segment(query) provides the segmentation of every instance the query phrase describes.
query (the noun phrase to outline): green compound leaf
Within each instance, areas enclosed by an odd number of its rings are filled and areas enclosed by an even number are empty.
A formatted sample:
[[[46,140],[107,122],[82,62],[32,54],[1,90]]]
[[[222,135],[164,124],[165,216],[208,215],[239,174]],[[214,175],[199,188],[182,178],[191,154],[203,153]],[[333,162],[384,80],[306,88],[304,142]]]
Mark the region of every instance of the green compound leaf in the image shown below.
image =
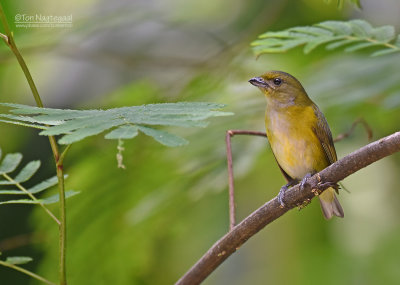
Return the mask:
[[[396,36],[394,27],[390,26],[383,26],[374,28],[371,24],[363,20],[356,19],[349,21],[327,21],[315,24],[311,26],[294,27],[278,32],[268,32],[260,35],[258,39],[251,44],[254,52],[258,55],[269,53],[281,53],[303,45],[303,52],[307,54],[316,48],[325,45],[327,50],[331,50],[346,46],[345,52],[353,52],[367,48],[372,48],[379,49],[371,54],[375,56],[393,53],[400,52],[400,36]],[[353,2],[359,4],[358,0]]]
[[[226,105],[221,104],[202,102],[181,102],[175,103],[153,104],[109,109],[105,110],[70,110],[43,108],[15,104],[5,103],[0,104],[4,106],[9,107],[12,114],[0,114],[0,116],[8,120],[0,120],[0,122],[4,122],[44,129],[39,135],[53,136],[58,135],[63,136],[57,141],[61,144],[70,144],[111,129],[113,129],[105,135],[105,139],[130,139],[136,137],[139,130],[152,137],[159,142],[168,146],[178,146],[187,144],[187,141],[175,135],[170,134],[164,131],[156,130],[151,126],[204,127],[208,124],[205,120],[211,117],[231,115],[233,113],[218,111]]]
[[[4,188],[0,190],[0,195],[25,195],[29,197],[29,199],[19,199],[15,200],[13,199],[0,202],[0,205],[11,204],[50,204],[58,202],[59,198],[58,194],[45,198],[37,199],[32,195],[41,192],[59,183],[56,175],[46,180],[40,182],[32,187],[28,188],[24,187],[22,184],[30,179],[38,170],[41,164],[40,161],[31,161],[24,166],[17,174],[9,174],[12,172],[18,167],[22,159],[22,155],[19,153],[13,153],[11,154],[7,154],[0,164],[0,177],[4,178],[0,180],[0,185]],[[65,193],[66,197],[67,198],[80,193],[75,191],[71,190]],[[66,180],[67,175],[63,176]],[[9,186],[12,185],[12,188]]]

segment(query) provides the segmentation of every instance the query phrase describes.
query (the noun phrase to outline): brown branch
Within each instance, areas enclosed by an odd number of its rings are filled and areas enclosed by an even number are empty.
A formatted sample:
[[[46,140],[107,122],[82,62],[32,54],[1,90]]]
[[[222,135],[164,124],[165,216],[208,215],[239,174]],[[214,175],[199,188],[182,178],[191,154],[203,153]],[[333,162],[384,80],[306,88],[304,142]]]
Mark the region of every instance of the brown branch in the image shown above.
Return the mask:
[[[291,209],[309,202],[318,192],[312,189],[320,188],[318,186],[325,182],[338,182],[361,169],[379,160],[396,152],[400,151],[400,132],[395,133],[369,144],[357,150],[331,165],[313,176],[308,180],[310,187],[305,187],[301,192],[298,185],[291,187],[285,194],[285,198],[286,208],[281,208],[276,196],[251,214],[213,245],[194,266],[177,281],[176,285],[190,284],[191,285],[199,284],[208,276],[226,259],[251,237],[270,223],[278,218]]]

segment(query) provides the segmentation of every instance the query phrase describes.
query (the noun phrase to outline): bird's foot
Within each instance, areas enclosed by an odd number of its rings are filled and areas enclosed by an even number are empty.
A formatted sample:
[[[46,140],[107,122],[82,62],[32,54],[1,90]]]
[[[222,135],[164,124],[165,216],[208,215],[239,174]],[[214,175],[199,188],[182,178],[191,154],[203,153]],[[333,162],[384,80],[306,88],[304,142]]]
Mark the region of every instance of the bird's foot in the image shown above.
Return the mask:
[[[278,202],[280,203],[280,207],[283,208],[285,207],[284,196],[285,198],[285,193],[288,189],[290,187],[297,183],[295,182],[297,181],[292,181],[286,184],[287,185],[282,186],[278,194],[277,199],[278,197]]]
[[[278,197],[278,202],[280,203],[280,207],[283,208],[285,207],[284,198],[286,190],[287,192],[288,186],[289,185],[285,185],[283,186],[282,186],[278,194],[277,199]]]
[[[311,173],[307,173],[301,181],[300,184],[300,190],[302,191],[311,184],[308,183],[308,179],[310,179],[312,175]]]

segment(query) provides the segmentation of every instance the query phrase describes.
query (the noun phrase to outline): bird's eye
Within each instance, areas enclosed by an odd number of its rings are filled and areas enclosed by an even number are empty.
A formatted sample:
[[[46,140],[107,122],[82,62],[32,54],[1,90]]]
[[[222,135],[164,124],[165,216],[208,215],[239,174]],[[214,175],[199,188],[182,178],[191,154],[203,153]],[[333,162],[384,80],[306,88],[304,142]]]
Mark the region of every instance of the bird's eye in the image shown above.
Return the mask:
[[[273,81],[274,85],[278,86],[281,85],[282,81],[280,78],[274,78]]]

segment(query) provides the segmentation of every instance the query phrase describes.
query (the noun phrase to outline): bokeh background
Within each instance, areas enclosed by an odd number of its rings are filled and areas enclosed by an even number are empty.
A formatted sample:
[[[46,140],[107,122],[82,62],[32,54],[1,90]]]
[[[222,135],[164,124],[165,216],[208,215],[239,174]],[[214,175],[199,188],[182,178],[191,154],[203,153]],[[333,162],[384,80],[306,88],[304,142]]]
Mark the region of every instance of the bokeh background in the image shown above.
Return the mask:
[[[226,103],[235,116],[214,118],[205,129],[171,129],[189,140],[189,145],[175,149],[167,148],[144,136],[125,141],[124,161],[126,170],[118,169],[116,160],[117,144],[98,135],[73,145],[66,160],[67,188],[82,191],[79,195],[68,200],[68,275],[70,284],[172,284],[188,269],[228,230],[228,205],[226,164],[224,138],[226,129],[263,130],[265,101],[261,93],[246,81],[270,69],[284,70],[296,76],[325,114],[335,136],[348,130],[355,119],[362,117],[370,124],[376,139],[399,130],[400,104],[399,55],[370,58],[367,53],[326,52],[322,47],[307,56],[299,48],[285,54],[264,55],[256,60],[249,45],[260,33],[330,20],[366,19],[374,25],[392,25],[400,29],[400,2],[395,0],[361,0],[362,10],[348,4],[337,10],[336,1],[310,0],[264,1],[219,0],[51,1],[2,1],[17,42],[26,60],[46,106],[61,108],[106,108],[159,102],[202,101]],[[351,193],[342,192],[339,198],[345,210],[346,218],[324,221],[316,200],[302,211],[292,210],[253,237],[211,275],[203,284],[400,284],[400,196],[399,185],[400,155],[396,154],[380,161],[346,179],[344,183]],[[0,249],[2,256],[27,255],[35,259],[25,267],[52,280],[58,280],[58,230],[39,207],[10,205],[0,207]],[[258,137],[235,137],[233,141],[238,219],[243,218],[274,196],[285,182],[274,160],[266,140]],[[54,175],[54,167],[47,138],[38,136],[37,131],[1,124],[0,146],[4,152],[22,152],[26,161],[40,158],[43,166],[35,179],[40,180]],[[18,64],[4,43],[0,47],[0,101],[34,104],[30,91]],[[73,28],[15,28],[14,17],[18,14],[73,15]],[[367,143],[366,132],[359,126],[352,136],[336,144],[339,158]],[[7,268],[0,268],[0,285],[38,284],[38,282]]]

